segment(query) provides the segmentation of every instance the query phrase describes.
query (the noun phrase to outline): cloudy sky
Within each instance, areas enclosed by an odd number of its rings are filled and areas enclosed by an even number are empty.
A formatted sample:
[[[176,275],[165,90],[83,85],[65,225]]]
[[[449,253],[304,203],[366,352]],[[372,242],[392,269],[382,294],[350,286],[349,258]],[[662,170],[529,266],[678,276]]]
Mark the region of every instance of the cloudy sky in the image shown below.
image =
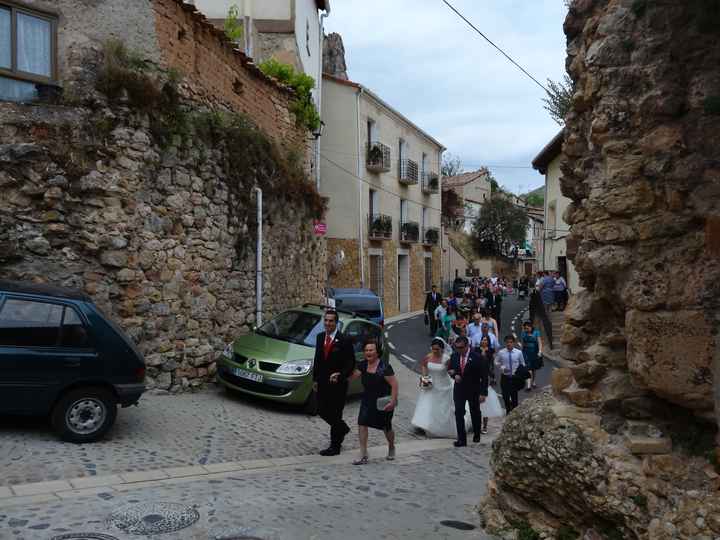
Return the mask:
[[[332,0],[332,13],[326,23],[326,32],[338,32],[343,36],[350,78],[372,89],[398,110],[445,145],[450,153],[460,156],[467,171],[487,164],[499,182],[514,192],[525,192],[543,184],[543,178],[529,166],[532,159],[560,129],[542,107],[543,90],[502,56],[459,18],[440,0]],[[492,40],[544,84],[547,79],[560,80],[564,74],[565,42],[562,25],[566,12],[563,0],[449,0],[452,4]]]

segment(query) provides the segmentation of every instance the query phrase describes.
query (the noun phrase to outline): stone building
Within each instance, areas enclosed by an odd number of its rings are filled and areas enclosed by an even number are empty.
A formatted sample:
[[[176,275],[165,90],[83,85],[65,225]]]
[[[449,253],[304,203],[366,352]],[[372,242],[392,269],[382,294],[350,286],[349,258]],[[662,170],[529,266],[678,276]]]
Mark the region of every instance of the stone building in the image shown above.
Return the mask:
[[[562,157],[562,145],[565,131],[561,131],[545,146],[532,162],[532,167],[545,177],[545,191],[544,232],[542,244],[542,258],[540,259],[539,270],[559,271],[566,281],[570,290],[574,292],[580,289],[580,284],[578,274],[568,252],[568,238],[570,234],[570,227],[565,220],[565,214],[571,203],[570,199],[562,194],[560,185]]]
[[[339,287],[358,287],[364,284],[383,298],[386,316],[422,309],[425,293],[433,283],[440,280],[440,166],[443,146],[367,88],[357,83],[326,75],[323,90],[324,145],[321,163],[322,176],[321,193],[330,199],[327,216],[328,254],[331,263],[329,280],[331,285]]]
[[[121,10],[115,1],[48,0],[0,1],[0,24],[13,30],[0,36],[13,41],[2,44],[0,61],[0,125],[0,277],[44,281],[83,289],[125,329],[146,356],[149,386],[175,391],[200,384],[214,375],[214,360],[227,342],[255,323],[255,200],[251,192],[257,184],[265,190],[264,257],[265,265],[264,313],[267,317],[294,304],[321,300],[325,277],[325,242],[313,235],[312,222],[322,210],[313,183],[304,180],[308,135],[296,122],[290,110],[293,93],[265,76],[248,57],[241,53],[195,8],[179,0],[125,0]]]

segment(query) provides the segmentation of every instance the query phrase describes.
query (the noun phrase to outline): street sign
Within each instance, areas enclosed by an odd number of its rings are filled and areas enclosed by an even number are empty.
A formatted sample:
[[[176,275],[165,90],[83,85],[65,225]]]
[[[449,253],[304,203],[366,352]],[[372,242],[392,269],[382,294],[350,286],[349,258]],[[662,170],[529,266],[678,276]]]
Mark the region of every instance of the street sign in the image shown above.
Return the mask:
[[[313,220],[314,231],[317,237],[318,236],[324,236],[327,232],[327,224],[318,220]]]

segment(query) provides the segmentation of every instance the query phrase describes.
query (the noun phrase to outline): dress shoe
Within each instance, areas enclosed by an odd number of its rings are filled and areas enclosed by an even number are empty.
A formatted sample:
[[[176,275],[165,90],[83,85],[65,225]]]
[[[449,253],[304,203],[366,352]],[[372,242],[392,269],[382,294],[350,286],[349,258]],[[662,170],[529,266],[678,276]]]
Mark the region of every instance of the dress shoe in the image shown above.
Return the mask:
[[[454,447],[466,447],[468,443],[459,441],[454,441],[453,444]]]
[[[474,443],[479,443],[481,440],[481,436],[479,435],[474,435],[473,440]]]
[[[334,456],[338,455],[342,452],[341,451],[340,447],[331,446],[321,451],[320,450],[319,455],[324,456]]]

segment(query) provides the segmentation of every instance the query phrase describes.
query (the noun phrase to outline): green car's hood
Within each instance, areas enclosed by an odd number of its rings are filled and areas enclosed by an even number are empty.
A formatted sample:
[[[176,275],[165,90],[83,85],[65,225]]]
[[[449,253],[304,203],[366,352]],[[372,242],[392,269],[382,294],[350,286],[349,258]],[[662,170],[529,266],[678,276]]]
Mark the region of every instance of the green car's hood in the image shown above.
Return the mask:
[[[233,348],[234,352],[248,357],[252,357],[261,360],[269,360],[277,362],[284,362],[293,360],[310,359],[314,358],[314,347],[296,344],[252,333],[250,334],[241,336],[236,339],[233,344]]]

